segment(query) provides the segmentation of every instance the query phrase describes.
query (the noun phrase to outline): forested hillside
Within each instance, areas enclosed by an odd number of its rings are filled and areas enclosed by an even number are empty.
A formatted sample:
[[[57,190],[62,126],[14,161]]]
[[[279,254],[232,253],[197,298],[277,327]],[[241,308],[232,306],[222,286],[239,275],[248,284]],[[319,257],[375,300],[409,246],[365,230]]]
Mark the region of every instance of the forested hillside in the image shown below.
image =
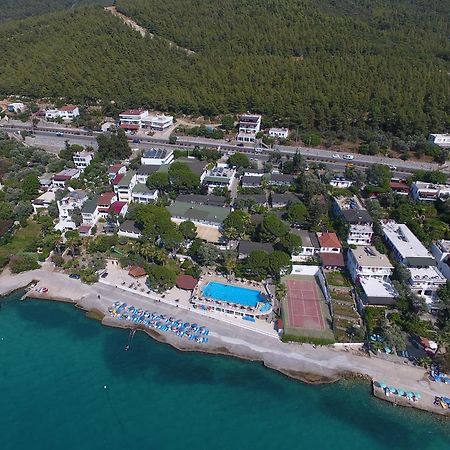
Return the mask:
[[[21,19],[27,17],[41,15],[49,12],[77,7],[85,5],[102,4],[106,5],[112,3],[112,1],[102,0],[0,0],[0,22],[3,21],[13,19]]]
[[[177,112],[211,115],[249,110],[263,113],[269,120],[304,130],[313,129],[342,138],[354,137],[364,131],[389,133],[405,138],[411,135],[426,135],[429,130],[439,131],[449,126],[449,97],[450,47],[447,40],[450,9],[449,2],[414,0],[398,0],[394,3],[388,0],[227,0],[167,0],[160,2],[145,0],[117,0],[118,9],[154,33],[195,51],[194,56],[170,47],[161,40],[141,36],[108,13],[97,7],[61,12],[0,25],[0,33],[8,38],[0,41],[0,51],[6,64],[0,74],[0,94],[19,93],[36,96],[64,96],[73,101],[114,100],[118,108],[129,106],[144,106]]]

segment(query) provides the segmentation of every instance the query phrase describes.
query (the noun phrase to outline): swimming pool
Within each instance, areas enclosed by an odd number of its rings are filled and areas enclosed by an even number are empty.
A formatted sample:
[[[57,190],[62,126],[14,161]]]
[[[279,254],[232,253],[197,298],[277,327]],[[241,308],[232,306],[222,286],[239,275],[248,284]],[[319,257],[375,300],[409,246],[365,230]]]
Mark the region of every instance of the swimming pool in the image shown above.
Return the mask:
[[[238,304],[248,307],[256,307],[259,302],[265,302],[266,300],[264,296],[257,290],[251,289],[215,282],[210,282],[202,288],[202,290],[204,296],[215,300]]]

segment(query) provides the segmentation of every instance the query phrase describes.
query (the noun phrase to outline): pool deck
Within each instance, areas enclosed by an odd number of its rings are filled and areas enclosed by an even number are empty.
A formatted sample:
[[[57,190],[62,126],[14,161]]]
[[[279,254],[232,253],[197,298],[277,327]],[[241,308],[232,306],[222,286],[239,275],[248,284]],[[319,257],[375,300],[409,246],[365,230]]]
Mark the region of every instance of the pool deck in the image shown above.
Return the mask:
[[[39,281],[38,286],[48,286],[48,292],[42,294],[32,290],[29,295],[37,298],[70,302],[86,311],[94,311],[97,317],[103,317],[102,324],[122,328],[128,328],[133,325],[110,318],[108,308],[116,301],[125,302],[150,311],[169,315],[191,323],[195,322],[207,327],[211,330],[208,343],[199,345],[179,338],[172,333],[161,334],[155,331],[148,334],[156,340],[167,343],[182,351],[201,351],[209,353],[233,356],[249,360],[260,361],[266,366],[303,381],[315,383],[331,382],[347,376],[362,376],[410,391],[422,393],[420,401],[407,405],[419,409],[450,416],[450,411],[436,407],[433,403],[435,395],[450,397],[450,385],[430,381],[424,369],[371,356],[359,351],[350,349],[343,350],[330,346],[317,347],[307,344],[283,343],[273,335],[257,332],[252,328],[254,324],[244,324],[244,320],[227,316],[222,318],[204,314],[174,305],[141,292],[128,290],[103,282],[92,285],[86,285],[48,267],[13,275],[6,269],[0,276],[0,296],[29,285],[33,281]],[[266,321],[256,321],[262,324]]]
[[[215,300],[206,298],[203,292],[204,287],[213,282],[249,290],[257,291],[263,296],[268,297],[268,291],[262,283],[251,281],[242,280],[234,278],[229,280],[209,272],[205,275],[201,276],[192,296],[192,300],[196,303],[209,307],[220,306],[238,314],[246,314],[267,317],[272,311],[272,307],[266,311],[262,312],[250,306],[241,305],[237,300],[235,303],[228,302],[225,300],[219,300],[220,304]],[[232,306],[233,304],[239,305],[237,308]]]

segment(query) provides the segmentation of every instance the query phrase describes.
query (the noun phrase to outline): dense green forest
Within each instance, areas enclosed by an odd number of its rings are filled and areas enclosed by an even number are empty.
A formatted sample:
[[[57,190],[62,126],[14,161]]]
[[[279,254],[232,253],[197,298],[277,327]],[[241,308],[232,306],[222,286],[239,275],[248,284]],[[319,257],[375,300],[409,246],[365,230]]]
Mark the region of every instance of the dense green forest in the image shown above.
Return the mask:
[[[342,139],[354,138],[368,133],[398,136],[406,140],[414,136],[425,136],[430,130],[442,131],[450,125],[449,91],[450,47],[447,37],[450,12],[450,3],[436,0],[316,0],[209,0],[166,0],[162,2],[143,0],[117,0],[118,8],[155,34],[197,52],[191,55],[169,46],[164,40],[142,37],[100,7],[81,8],[0,25],[0,34],[9,37],[0,41],[0,51],[6,64],[0,74],[0,93],[55,97],[64,96],[76,102],[103,100],[106,105],[113,101],[116,109],[129,106],[142,106],[182,113],[212,115],[249,110],[264,114],[268,123],[299,127],[300,131],[314,130]]]
[[[84,5],[101,4],[107,5],[112,3],[112,1],[102,0],[0,0],[0,22],[2,21],[14,19],[20,19],[32,16],[35,16],[58,10],[73,8]]]

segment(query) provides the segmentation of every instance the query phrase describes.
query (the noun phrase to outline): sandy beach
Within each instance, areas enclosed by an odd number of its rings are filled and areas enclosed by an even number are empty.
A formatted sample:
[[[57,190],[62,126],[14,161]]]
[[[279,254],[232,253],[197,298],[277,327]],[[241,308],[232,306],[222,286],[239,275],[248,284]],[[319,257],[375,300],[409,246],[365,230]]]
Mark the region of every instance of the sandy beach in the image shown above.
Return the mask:
[[[433,405],[434,396],[450,396],[450,386],[444,384],[429,381],[426,371],[422,368],[369,356],[361,351],[339,349],[332,347],[317,347],[307,344],[284,343],[272,336],[267,336],[236,325],[209,317],[132,292],[125,291],[119,287],[98,283],[88,286],[63,274],[43,268],[15,275],[6,270],[0,275],[0,296],[4,296],[14,291],[25,287],[34,281],[38,283],[37,287],[47,287],[49,292],[39,293],[34,289],[29,292],[29,297],[69,302],[88,312],[93,312],[96,317],[103,316],[102,323],[108,326],[131,328],[134,324],[113,319],[108,313],[108,309],[116,300],[157,313],[170,315],[179,319],[208,327],[210,331],[209,342],[205,344],[198,344],[194,341],[179,338],[174,333],[159,333],[154,330],[147,332],[153,338],[169,344],[182,351],[199,351],[216,354],[228,355],[255,361],[260,361],[269,368],[280,371],[288,376],[310,383],[330,383],[344,377],[359,376],[375,381],[382,381],[388,385],[410,391],[420,392],[422,396],[419,401],[405,405],[443,415],[450,416],[449,411]],[[375,395],[382,398],[383,394],[376,390]],[[385,399],[386,401],[394,401],[392,396]]]

